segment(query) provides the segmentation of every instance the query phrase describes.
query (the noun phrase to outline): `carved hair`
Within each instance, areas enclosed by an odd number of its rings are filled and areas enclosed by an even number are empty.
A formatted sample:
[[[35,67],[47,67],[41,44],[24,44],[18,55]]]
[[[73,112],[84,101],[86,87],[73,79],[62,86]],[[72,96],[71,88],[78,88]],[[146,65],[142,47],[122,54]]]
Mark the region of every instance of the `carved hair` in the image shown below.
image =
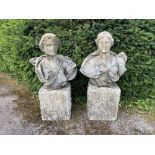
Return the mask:
[[[100,39],[105,38],[109,39],[109,42],[110,40],[112,47],[114,44],[114,40],[112,36],[109,32],[105,31],[104,31],[100,33],[99,33],[96,40],[95,41],[98,46],[98,41],[99,43]]]
[[[47,39],[52,39],[52,41],[58,45],[59,45],[59,40],[55,34],[49,33],[44,34],[41,38],[41,39],[39,43],[39,48],[43,51],[44,51],[44,47]]]

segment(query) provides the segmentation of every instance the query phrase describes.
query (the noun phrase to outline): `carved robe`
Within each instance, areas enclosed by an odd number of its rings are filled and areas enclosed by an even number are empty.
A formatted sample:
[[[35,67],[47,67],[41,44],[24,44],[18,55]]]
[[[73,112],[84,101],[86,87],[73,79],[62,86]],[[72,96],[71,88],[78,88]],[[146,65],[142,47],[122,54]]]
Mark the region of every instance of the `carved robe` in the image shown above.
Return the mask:
[[[126,60],[126,59],[122,56],[126,54],[124,53],[123,52],[117,55],[116,53],[110,51],[110,55],[111,55],[109,59],[103,59],[99,54],[96,50],[95,52],[91,54],[85,58],[80,69],[80,72],[89,78],[90,78],[90,81],[92,84],[100,87],[101,86],[110,86],[114,84],[115,82],[119,80],[120,76],[122,76],[126,70],[127,70],[125,66]]]
[[[44,83],[44,86],[48,88],[57,89],[62,87],[66,85],[67,83],[67,81],[74,79],[77,73],[76,65],[69,57],[60,55],[55,55],[56,59],[56,61],[54,67],[53,67],[46,63],[45,59],[46,57],[46,55],[41,55],[43,56],[33,58],[29,61],[35,66],[35,72],[37,75],[40,81],[40,82]]]

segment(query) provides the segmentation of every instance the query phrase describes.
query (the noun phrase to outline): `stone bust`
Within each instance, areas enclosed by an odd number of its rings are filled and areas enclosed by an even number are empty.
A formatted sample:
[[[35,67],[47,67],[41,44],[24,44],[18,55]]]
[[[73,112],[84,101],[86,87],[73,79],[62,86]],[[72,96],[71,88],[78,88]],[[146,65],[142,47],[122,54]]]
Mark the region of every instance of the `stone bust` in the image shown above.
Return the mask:
[[[100,33],[99,33],[96,40],[95,41],[98,48],[97,49],[95,52],[87,56],[84,60],[80,69],[80,72],[89,78],[90,83],[96,86],[101,87],[108,87],[114,85],[116,81],[120,80],[119,79],[124,73],[127,70],[125,66],[127,59],[126,53],[122,52],[117,55],[115,52],[110,51],[110,49],[114,44],[114,40],[112,36],[109,32],[105,31],[104,31]]]
[[[29,60],[30,63],[35,66],[35,72],[37,75],[41,83],[42,82],[44,84],[43,87],[45,88],[54,89],[58,89],[66,85],[68,81],[74,79],[77,73],[76,65],[69,57],[61,55],[58,55],[57,53],[59,45],[59,41],[56,35],[51,33],[47,33],[42,36],[42,37],[39,44],[40,49],[46,54],[39,57],[36,57]]]

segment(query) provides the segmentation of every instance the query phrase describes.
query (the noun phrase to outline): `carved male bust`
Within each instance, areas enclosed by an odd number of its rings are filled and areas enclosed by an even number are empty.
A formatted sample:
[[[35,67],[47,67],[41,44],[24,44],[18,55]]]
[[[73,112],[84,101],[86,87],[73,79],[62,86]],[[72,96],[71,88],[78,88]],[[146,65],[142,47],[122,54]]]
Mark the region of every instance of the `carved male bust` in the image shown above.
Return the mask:
[[[29,60],[30,63],[35,66],[35,72],[37,75],[41,83],[42,82],[44,84],[43,87],[51,89],[58,89],[66,85],[68,81],[69,81],[75,78],[77,72],[76,65],[69,57],[60,55],[57,54],[58,49],[59,45],[59,41],[56,35],[51,33],[47,33],[42,36],[42,37],[39,44],[40,49],[46,54],[39,57],[36,57]]]
[[[96,40],[96,44],[98,48],[95,52],[87,56],[84,60],[81,67],[80,72],[89,78],[91,84],[92,84],[99,87],[106,87],[111,86],[116,83],[115,82],[119,80],[119,79],[124,73],[127,70],[125,66],[127,59],[126,53],[122,52],[117,55],[115,52],[110,51],[110,49],[114,44],[114,40],[112,36],[109,32],[104,31],[104,32],[99,33]]]

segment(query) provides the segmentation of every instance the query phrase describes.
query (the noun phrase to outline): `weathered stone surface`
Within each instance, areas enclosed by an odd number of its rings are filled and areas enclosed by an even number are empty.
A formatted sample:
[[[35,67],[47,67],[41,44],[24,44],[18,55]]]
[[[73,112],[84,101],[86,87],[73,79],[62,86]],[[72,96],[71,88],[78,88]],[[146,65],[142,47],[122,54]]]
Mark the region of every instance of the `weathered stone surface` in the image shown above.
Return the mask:
[[[42,37],[39,44],[40,49],[46,54],[39,57],[36,57],[32,58],[28,61],[35,67],[35,72],[37,75],[39,80],[43,83],[44,87],[52,89],[58,89],[65,86],[67,83],[69,81],[74,79],[77,73],[76,65],[69,57],[57,54],[58,47],[59,45],[59,41],[55,34],[49,33],[47,33],[42,36]]]
[[[120,95],[121,91],[119,87],[116,85],[115,85],[111,87],[99,87],[95,86],[90,83],[88,84],[87,97],[87,108],[88,116],[89,120],[116,120],[117,118],[118,109],[118,105],[120,100]]]
[[[96,40],[95,39],[97,46],[97,50],[96,50],[91,54],[86,57],[83,62],[80,69],[80,72],[89,78],[89,80],[93,85],[101,87],[107,87],[112,86],[115,82],[119,80],[120,78],[126,71],[127,70],[125,66],[127,59],[127,57],[125,53],[123,52],[119,52],[121,53],[117,54],[109,49],[114,45],[114,40],[112,36],[109,32],[104,31],[104,32],[99,33]]]
[[[49,33],[45,33],[41,38],[39,45],[40,49],[46,54],[39,57],[35,57],[30,59],[29,61],[35,68],[35,72],[37,75],[41,83],[42,81],[43,85],[44,86],[40,89],[39,94],[42,118],[44,120],[67,120],[70,118],[71,104],[71,94],[70,85],[68,85],[68,81],[70,81],[74,79],[77,73],[76,65],[69,57],[57,54],[58,49],[59,45],[59,40],[55,34]]]
[[[87,102],[88,116],[90,120],[115,120],[117,117],[118,106],[120,98],[120,88],[116,85],[115,81],[116,83],[120,78],[126,71],[126,67],[127,55],[123,52],[119,52],[121,53],[117,54],[109,49],[114,45],[114,40],[112,36],[109,32],[105,31],[99,33],[95,41],[97,46],[97,50],[96,50],[91,54],[86,57],[83,62],[80,69],[80,72],[89,78],[89,83],[91,83],[92,85],[89,84],[88,88],[87,97],[88,95]]]
[[[64,87],[56,90],[46,89],[43,87],[40,89],[39,94],[40,105],[42,120],[69,120],[71,116],[71,87],[69,83]]]

